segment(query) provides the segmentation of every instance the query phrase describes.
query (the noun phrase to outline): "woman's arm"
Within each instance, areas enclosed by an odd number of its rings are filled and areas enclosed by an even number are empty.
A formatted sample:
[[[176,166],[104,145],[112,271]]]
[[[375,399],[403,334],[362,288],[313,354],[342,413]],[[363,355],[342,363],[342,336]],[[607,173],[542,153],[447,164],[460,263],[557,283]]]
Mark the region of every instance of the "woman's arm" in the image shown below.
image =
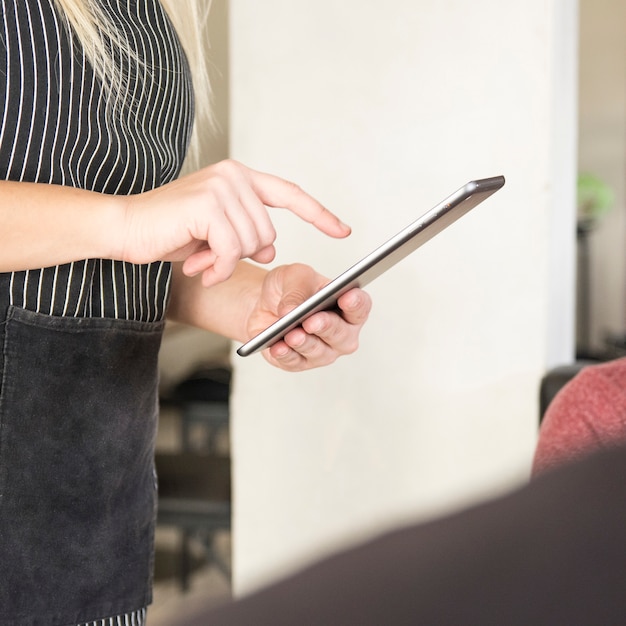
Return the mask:
[[[123,203],[116,197],[58,185],[0,181],[0,272],[16,271],[50,266],[87,258],[114,258],[123,227]]]
[[[285,207],[330,236],[344,237],[351,231],[313,198],[292,183],[273,176],[255,171],[235,162],[227,161],[207,168],[151,191],[129,196],[112,196],[55,185],[0,182],[0,272],[44,267],[86,258],[108,258],[137,263],[167,260],[176,262],[170,313],[173,318],[240,340],[248,339],[322,287],[328,280],[305,265],[282,266],[269,272],[240,261],[246,257],[261,263],[274,259],[275,232],[266,207]],[[340,298],[341,315],[327,311],[316,314],[264,353],[267,360],[283,369],[300,370],[327,364],[357,348],[359,332],[370,310],[370,298],[361,290],[352,290]]]
[[[253,307],[260,297],[262,283],[268,272],[261,267],[242,261],[237,266],[230,279],[207,288],[203,285],[201,275],[190,277],[184,274],[181,263],[175,263],[173,267],[171,296],[167,313],[169,320],[204,329],[237,341],[245,341],[248,335],[247,322]]]
[[[204,286],[213,285],[230,277],[240,259],[249,258],[259,262],[270,262],[274,257],[275,232],[266,207],[285,207],[330,236],[345,237],[351,231],[318,202],[292,183],[271,175],[255,171],[233,161],[225,161],[208,167],[153,190],[129,196],[112,196],[55,185],[0,181],[0,271],[38,268],[86,258],[109,258],[136,263],[146,263],[160,260],[181,261],[186,275],[200,274]]]

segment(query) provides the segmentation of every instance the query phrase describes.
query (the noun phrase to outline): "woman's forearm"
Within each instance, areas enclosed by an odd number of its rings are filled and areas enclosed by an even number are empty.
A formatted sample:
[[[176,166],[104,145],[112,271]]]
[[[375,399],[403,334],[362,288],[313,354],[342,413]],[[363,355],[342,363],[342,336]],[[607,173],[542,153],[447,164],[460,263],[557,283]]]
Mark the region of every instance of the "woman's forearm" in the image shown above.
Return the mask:
[[[121,219],[123,212],[123,202],[113,196],[58,185],[7,181],[0,181],[0,272],[16,271],[50,266],[87,258],[115,258],[117,250],[122,248],[118,239],[122,234]]]
[[[230,279],[208,288],[204,287],[200,276],[191,278],[183,274],[181,264],[174,264],[171,297],[167,317],[178,322],[202,328],[235,340],[244,341],[248,338],[247,322],[252,308],[259,300],[263,280],[267,273],[264,269],[250,263],[240,262]]]

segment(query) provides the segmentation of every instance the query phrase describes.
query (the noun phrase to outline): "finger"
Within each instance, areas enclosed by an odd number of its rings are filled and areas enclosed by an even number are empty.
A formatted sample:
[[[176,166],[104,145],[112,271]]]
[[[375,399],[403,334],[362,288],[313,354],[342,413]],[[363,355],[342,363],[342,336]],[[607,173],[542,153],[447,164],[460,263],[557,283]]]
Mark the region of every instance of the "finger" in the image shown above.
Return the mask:
[[[242,250],[240,238],[225,214],[219,213],[212,216],[212,220],[209,230],[207,242],[215,257],[213,264],[203,272],[203,285],[209,286],[228,279],[232,274],[242,256]]]
[[[201,273],[211,267],[212,267],[215,262],[215,252],[212,250],[207,248],[192,254],[184,261],[182,268],[184,274],[191,277]]]
[[[371,298],[368,293],[360,289],[356,288],[345,293],[339,298],[337,303],[342,313],[343,318],[349,323],[355,325],[361,325],[365,323],[371,311],[372,303]]]
[[[239,201],[253,225],[256,231],[260,247],[265,247],[273,244],[276,239],[276,231],[268,213],[267,209],[247,182],[238,189]]]
[[[262,353],[267,361],[273,365],[283,370],[291,372],[298,372],[303,371],[309,368],[305,359],[283,342],[278,342]]]
[[[259,200],[254,198],[251,190],[245,191],[247,184],[244,180],[236,193],[230,184],[222,184],[215,192],[222,210],[212,215],[207,238],[208,247],[215,253],[214,264],[203,271],[203,285],[208,286],[227,279],[231,276],[239,260],[249,257],[260,262],[270,262],[275,256],[273,245],[275,238],[275,232],[267,214],[266,209]],[[241,194],[245,197],[246,206],[242,205]]]
[[[335,361],[340,354],[331,344],[326,342],[323,337],[315,333],[309,333],[303,328],[299,328],[293,330],[285,336],[284,341],[290,348],[304,359],[309,367],[316,367],[322,364],[329,364]]]
[[[228,197],[222,199],[225,214],[238,238],[241,251],[241,258],[255,258],[258,253],[272,248],[276,237],[276,233],[267,213],[267,209],[254,195],[250,188],[246,190],[240,190],[239,197]],[[260,258],[264,258],[268,255],[264,251]]]
[[[302,329],[310,336],[314,336],[331,351],[336,354],[351,354],[357,350],[358,346],[359,333],[361,325],[350,324],[339,314],[329,311],[325,311],[314,315],[303,322]],[[309,358],[316,358],[320,353],[320,346],[315,346],[311,343],[302,342],[303,346],[299,352]]]
[[[210,237],[209,242],[213,249],[217,248],[215,257],[226,256],[231,259],[237,254],[238,260],[248,258],[260,263],[269,263],[275,258],[276,252],[273,242],[274,238],[272,234],[262,237],[258,232],[248,216],[236,209],[230,209],[226,217],[236,238],[231,240],[230,245],[220,239],[218,234]],[[221,252],[225,250],[226,255]]]
[[[219,265],[216,263],[202,272],[201,283],[206,288],[216,285],[229,279],[234,272],[238,262],[228,263],[223,259]]]
[[[249,258],[259,263],[269,263],[274,260],[276,254],[276,250],[274,246],[270,245],[260,250]]]
[[[304,302],[315,291],[308,290],[305,285],[301,286],[298,285],[287,292],[280,301],[277,307],[277,312],[279,316],[283,316],[287,314],[292,310]]]
[[[275,235],[272,226],[268,227],[269,217],[263,219],[262,214],[267,212],[261,202],[248,197],[254,195],[249,191],[245,206],[241,197],[243,189],[247,188],[247,183],[243,180],[236,186],[231,185],[229,181],[224,179],[218,179],[214,184],[213,192],[220,208],[212,217],[209,226],[209,244],[212,249],[217,250],[218,246],[222,249],[233,247],[239,248],[240,258],[250,257],[273,243]],[[221,230],[225,228],[225,233],[228,239],[223,239]]]
[[[280,294],[277,304],[272,307],[275,314],[281,316],[286,314],[322,288],[328,282],[327,278],[319,274],[309,266],[301,263],[294,263],[289,265],[283,265],[276,268],[269,274],[269,292]]]
[[[327,365],[333,362],[339,356],[333,352],[318,338],[310,336],[300,328],[289,333],[283,340],[272,346],[266,351],[265,356],[270,362],[284,370],[294,372],[308,370],[323,365]]]
[[[318,337],[306,333],[301,327],[288,333],[283,340],[272,346],[263,353],[266,359],[283,370],[297,372],[331,364],[341,355],[335,350]]]
[[[305,192],[296,184],[266,173],[250,170],[250,181],[251,187],[265,205],[277,208],[286,208],[304,220],[330,236],[341,238],[350,234],[351,229],[336,216],[311,196]]]

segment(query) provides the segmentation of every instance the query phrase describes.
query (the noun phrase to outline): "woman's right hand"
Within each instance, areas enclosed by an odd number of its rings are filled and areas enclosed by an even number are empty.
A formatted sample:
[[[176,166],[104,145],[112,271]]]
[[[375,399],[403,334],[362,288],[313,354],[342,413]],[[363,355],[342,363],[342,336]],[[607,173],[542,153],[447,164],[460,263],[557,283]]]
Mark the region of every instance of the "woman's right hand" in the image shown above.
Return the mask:
[[[207,287],[229,278],[240,260],[246,258],[262,263],[269,263],[275,256],[274,242],[276,234],[266,207],[286,208],[328,235],[334,237],[346,237],[351,230],[333,214],[293,183],[271,175],[253,170],[235,161],[227,160],[205,168],[153,190],[124,198],[123,233],[118,254],[121,259],[136,263],[143,263],[159,260],[183,261],[183,272],[189,276],[202,274],[202,284]]]

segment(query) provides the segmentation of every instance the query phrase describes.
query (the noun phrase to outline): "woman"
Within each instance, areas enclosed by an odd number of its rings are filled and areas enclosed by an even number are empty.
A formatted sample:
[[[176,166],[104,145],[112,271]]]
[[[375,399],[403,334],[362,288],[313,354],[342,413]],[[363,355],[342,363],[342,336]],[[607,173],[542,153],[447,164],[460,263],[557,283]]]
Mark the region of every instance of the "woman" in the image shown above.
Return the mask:
[[[165,316],[244,341],[326,281],[306,265],[284,266],[269,272],[240,260],[272,261],[275,234],[265,206],[284,206],[332,237],[345,237],[350,230],[312,198],[291,183],[233,162],[219,163],[178,179],[193,125],[194,102],[188,60],[200,59],[192,44],[186,57],[162,3],[157,0],[2,0],[0,171],[0,338],[3,348],[0,395],[0,625],[24,626],[99,623],[143,623],[150,599],[155,498],[153,455],[157,408],[157,357]],[[264,354],[270,364],[293,371],[329,364],[339,355],[353,351],[370,306],[368,295],[356,289],[341,298],[342,316],[327,312],[315,315]],[[201,110],[205,88],[201,70],[195,83]],[[168,2],[168,11],[181,10],[182,0]]]

